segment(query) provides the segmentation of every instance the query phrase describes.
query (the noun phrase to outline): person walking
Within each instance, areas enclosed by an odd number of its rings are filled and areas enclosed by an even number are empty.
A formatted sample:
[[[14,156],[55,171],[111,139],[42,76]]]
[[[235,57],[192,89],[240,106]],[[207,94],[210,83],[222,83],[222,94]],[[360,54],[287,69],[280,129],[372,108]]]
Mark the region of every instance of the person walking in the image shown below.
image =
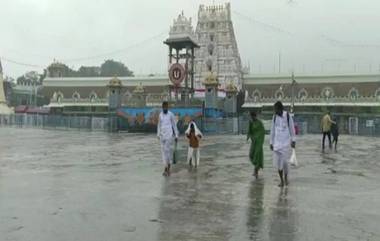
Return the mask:
[[[331,133],[333,137],[333,139],[332,143],[334,146],[335,151],[337,151],[337,146],[339,134],[339,127],[337,123],[336,119],[332,120],[335,122],[331,125]]]
[[[285,185],[289,185],[288,177],[289,171],[289,161],[291,156],[292,150],[296,145],[296,138],[293,118],[288,112],[284,111],[284,107],[281,101],[279,101],[274,104],[274,112],[275,112],[273,116],[270,134],[270,148],[273,152],[273,158],[274,164],[277,168],[281,182],[280,181],[279,187],[283,187]]]
[[[257,180],[258,177],[258,173],[260,169],[263,169],[263,162],[264,156],[263,151],[263,147],[265,136],[265,129],[263,124],[262,121],[257,118],[257,113],[255,112],[251,112],[250,115],[251,115],[251,119],[249,122],[247,137],[247,141],[251,139],[251,143],[249,153],[249,158],[251,162],[254,166],[254,172],[253,174]]]
[[[173,163],[173,143],[178,141],[179,134],[174,114],[168,110],[170,105],[166,101],[162,103],[162,111],[159,116],[157,127],[157,137],[159,138],[161,145],[162,160],[165,166],[164,173],[163,171],[163,176],[170,176],[170,168]]]
[[[336,122],[332,121],[330,114],[330,112],[327,112],[323,117],[321,121],[321,127],[323,135],[322,140],[322,149],[324,152],[325,148],[325,140],[326,136],[328,137],[329,145],[330,150],[332,148],[331,135],[331,125],[335,123]]]
[[[198,128],[196,124],[192,121],[189,125],[188,128],[185,133],[187,138],[188,138],[189,144],[187,160],[191,168],[194,164],[195,169],[199,166],[200,156],[200,147],[199,143],[200,141],[203,136],[201,132]]]

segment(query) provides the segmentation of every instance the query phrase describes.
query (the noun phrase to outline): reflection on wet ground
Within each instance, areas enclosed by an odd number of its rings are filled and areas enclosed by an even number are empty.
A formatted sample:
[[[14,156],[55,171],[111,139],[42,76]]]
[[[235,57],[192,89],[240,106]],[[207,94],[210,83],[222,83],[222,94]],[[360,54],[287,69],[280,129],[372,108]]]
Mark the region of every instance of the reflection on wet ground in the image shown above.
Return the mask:
[[[174,168],[172,176],[168,178],[161,177],[162,167],[160,161],[159,144],[154,136],[79,132],[50,131],[27,129],[1,129],[0,136],[0,240],[39,241],[63,240],[99,241],[112,240],[156,240],[161,241],[182,240],[235,240],[380,240],[380,207],[378,203],[380,196],[380,139],[372,138],[343,136],[337,153],[328,150],[325,154],[320,151],[320,136],[304,136],[299,138],[297,152],[299,166],[291,170],[291,185],[283,190],[276,186],[278,179],[271,163],[271,153],[265,147],[265,169],[260,179],[255,181],[252,176],[252,167],[246,157],[249,147],[243,136],[208,136],[202,144],[201,163],[198,170],[189,170],[185,162],[186,144],[182,139],[180,143],[180,161]]]

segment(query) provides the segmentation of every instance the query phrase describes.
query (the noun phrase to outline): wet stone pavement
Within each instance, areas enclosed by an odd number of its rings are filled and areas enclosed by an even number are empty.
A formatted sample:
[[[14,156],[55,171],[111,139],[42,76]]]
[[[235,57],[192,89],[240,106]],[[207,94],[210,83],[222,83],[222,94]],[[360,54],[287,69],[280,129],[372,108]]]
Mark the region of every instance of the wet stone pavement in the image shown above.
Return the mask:
[[[159,144],[154,135],[118,134],[0,128],[0,240],[25,241],[153,241],[228,240],[232,241],[255,240],[325,240],[349,241],[353,240],[380,241],[380,138],[342,136],[338,153],[330,152],[324,154],[320,152],[320,136],[311,135],[299,137],[297,148],[299,167],[291,169],[290,187],[282,189],[277,187],[278,179],[272,166],[270,149],[265,146],[265,170],[257,182],[252,177],[252,167],[247,158],[248,146],[244,136],[209,136],[202,142],[201,163],[198,170],[189,170],[185,162],[186,143],[182,137],[179,144],[180,159],[169,178],[163,178]]]

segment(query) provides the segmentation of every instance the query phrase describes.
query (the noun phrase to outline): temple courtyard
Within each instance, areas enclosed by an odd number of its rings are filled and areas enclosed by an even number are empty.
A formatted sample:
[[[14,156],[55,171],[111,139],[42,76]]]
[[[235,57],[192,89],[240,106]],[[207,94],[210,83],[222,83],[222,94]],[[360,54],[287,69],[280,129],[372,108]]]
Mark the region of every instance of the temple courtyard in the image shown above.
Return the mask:
[[[283,189],[277,187],[279,180],[273,168],[269,148],[265,146],[265,170],[257,182],[252,176],[253,169],[247,157],[249,147],[244,136],[214,135],[206,136],[202,144],[200,167],[196,170],[188,169],[185,159],[187,144],[182,136],[179,146],[180,158],[169,178],[163,178],[159,142],[154,135],[118,133],[63,131],[32,129],[0,128],[0,240],[25,241],[147,241],[228,240],[233,241],[256,240],[322,240],[352,241],[361,240],[380,241],[380,174],[380,139],[371,137],[341,136],[338,152],[330,151],[323,154],[320,150],[320,135],[300,136],[297,143],[297,155],[299,166],[291,169],[290,186]]]

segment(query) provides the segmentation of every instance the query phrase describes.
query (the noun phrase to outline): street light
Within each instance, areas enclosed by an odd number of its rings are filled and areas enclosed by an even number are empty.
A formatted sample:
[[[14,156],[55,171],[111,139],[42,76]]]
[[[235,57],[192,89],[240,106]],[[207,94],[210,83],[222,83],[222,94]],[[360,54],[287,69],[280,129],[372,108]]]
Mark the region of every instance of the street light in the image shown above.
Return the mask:
[[[31,82],[32,85],[31,86],[29,90],[29,95],[30,93],[29,98],[29,104],[27,105],[31,106],[32,105],[33,97],[33,90],[32,86],[33,88],[33,83]]]
[[[295,89],[294,89],[297,82],[296,81],[294,76],[294,72],[292,72],[292,76],[291,79],[292,77],[291,89],[292,93],[291,100],[291,113],[294,113],[295,96]]]
[[[36,85],[34,85],[34,106],[37,107],[37,99],[38,85],[36,89]]]

